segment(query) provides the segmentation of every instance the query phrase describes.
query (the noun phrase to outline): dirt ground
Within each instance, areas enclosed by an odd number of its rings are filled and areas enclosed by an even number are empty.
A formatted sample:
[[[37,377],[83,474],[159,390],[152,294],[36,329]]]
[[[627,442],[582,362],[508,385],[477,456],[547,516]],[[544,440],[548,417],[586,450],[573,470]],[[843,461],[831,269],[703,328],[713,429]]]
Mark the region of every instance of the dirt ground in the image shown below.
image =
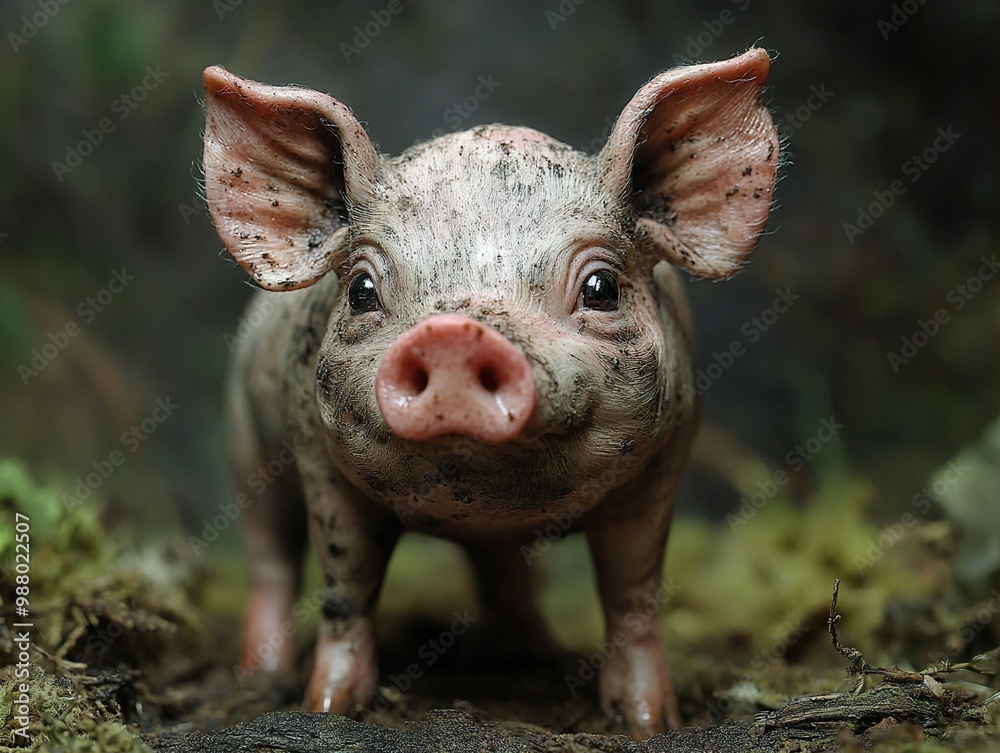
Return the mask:
[[[685,516],[676,524],[664,578],[673,586],[663,620],[677,691],[688,728],[637,744],[625,737],[622,725],[601,713],[588,667],[600,666],[600,618],[583,543],[572,539],[546,550],[542,606],[563,649],[542,656],[522,654],[519,668],[489,657],[496,633],[482,621],[460,550],[420,536],[405,540],[391,567],[380,610],[381,685],[375,701],[354,720],[297,712],[309,669],[316,610],[307,583],[294,632],[301,658],[298,675],[279,683],[234,672],[244,591],[235,552],[197,557],[181,542],[136,548],[123,526],[107,530],[94,506],[65,510],[55,490],[38,487],[21,465],[0,464],[0,497],[5,514],[19,510],[33,521],[32,640],[28,741],[15,736],[17,654],[12,638],[14,583],[8,572],[2,585],[4,625],[0,632],[0,715],[3,746],[25,742],[37,750],[125,750],[188,751],[372,749],[383,750],[647,750],[652,751],[995,750],[993,698],[998,643],[992,594],[972,595],[952,577],[958,537],[951,523],[916,520],[897,529],[866,523],[871,491],[858,479],[833,480],[801,509],[777,498],[751,516],[710,523]],[[438,648],[454,613],[466,611],[473,624],[446,647]],[[828,631],[834,580],[840,580],[836,644]]]

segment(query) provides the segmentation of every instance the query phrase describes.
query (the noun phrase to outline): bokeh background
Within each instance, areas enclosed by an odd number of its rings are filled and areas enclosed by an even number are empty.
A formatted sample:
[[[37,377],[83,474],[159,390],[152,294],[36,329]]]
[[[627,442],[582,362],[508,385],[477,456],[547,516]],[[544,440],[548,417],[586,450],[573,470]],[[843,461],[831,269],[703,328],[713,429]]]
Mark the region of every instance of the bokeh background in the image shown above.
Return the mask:
[[[250,289],[242,272],[223,254],[200,196],[201,70],[212,63],[269,84],[295,83],[326,91],[351,106],[384,152],[395,153],[435,133],[492,121],[530,125],[586,151],[600,148],[614,118],[638,87],[662,69],[681,62],[716,60],[761,44],[775,57],[768,99],[785,141],[785,164],[769,229],[746,272],[729,282],[689,284],[703,370],[738,340],[746,350],[704,391],[706,430],[683,494],[682,512],[722,517],[756,487],[736,467],[790,471],[789,496],[804,501],[825,475],[848,474],[873,484],[872,519],[889,521],[909,507],[936,468],[981,434],[1000,409],[1000,278],[984,279],[958,311],[956,294],[998,250],[997,97],[999,6],[992,0],[874,2],[861,0],[680,2],[627,0],[306,2],[212,0],[5,0],[0,13],[0,378],[0,455],[22,458],[38,477],[75,487],[119,451],[125,459],[96,490],[111,518],[128,520],[143,538],[200,530],[204,516],[229,498],[221,428],[222,376]],[[808,462],[790,469],[787,457],[831,416],[844,427]],[[904,364],[889,361],[941,308],[949,320]],[[751,341],[752,322],[771,307],[778,289],[792,292],[796,303]],[[163,422],[149,422],[159,399],[177,406]],[[144,421],[155,430],[139,443],[122,437]],[[488,97],[475,98],[480,76],[498,83]]]

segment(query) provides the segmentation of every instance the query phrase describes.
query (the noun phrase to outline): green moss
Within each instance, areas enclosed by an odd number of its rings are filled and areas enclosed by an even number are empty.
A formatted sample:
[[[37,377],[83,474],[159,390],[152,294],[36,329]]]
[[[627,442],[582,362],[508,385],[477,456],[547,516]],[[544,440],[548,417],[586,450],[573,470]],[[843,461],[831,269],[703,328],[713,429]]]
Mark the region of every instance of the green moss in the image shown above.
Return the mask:
[[[0,673],[0,724],[13,730],[12,710],[28,683],[29,733],[38,750],[96,750],[147,751],[122,725],[121,698],[136,698],[138,691],[131,686],[132,669],[153,666],[169,645],[196,635],[194,598],[198,576],[187,561],[164,548],[135,550],[127,531],[104,527],[96,494],[82,504],[65,504],[58,487],[37,485],[20,462],[0,459],[0,505],[5,519],[14,523],[28,521],[30,538],[29,601],[32,652],[29,678],[15,677],[15,647],[10,626],[17,583],[15,525],[0,525],[0,563],[5,564],[0,590],[0,665],[8,665]]]
[[[0,459],[0,506],[6,519],[0,529],[0,561],[8,577],[0,586],[0,603],[8,602],[12,595],[15,560],[15,523],[28,522],[30,538],[30,567],[32,600],[42,600],[67,590],[67,575],[83,580],[107,563],[112,554],[108,538],[100,523],[100,509],[96,501],[72,506],[64,504],[57,486],[41,486],[32,479],[23,463],[10,459]]]
[[[150,749],[139,739],[135,737],[117,719],[119,714],[80,690],[71,678],[54,676],[45,672],[37,665],[31,665],[29,679],[14,678],[14,667],[5,668],[0,674],[0,719],[12,734],[16,726],[14,718],[19,696],[23,693],[22,684],[27,684],[29,717],[27,731],[31,751],[70,751],[84,753],[91,751],[112,751],[149,753]],[[22,747],[12,748],[0,745],[0,753],[26,749]],[[19,735],[16,739],[19,743],[25,740]]]

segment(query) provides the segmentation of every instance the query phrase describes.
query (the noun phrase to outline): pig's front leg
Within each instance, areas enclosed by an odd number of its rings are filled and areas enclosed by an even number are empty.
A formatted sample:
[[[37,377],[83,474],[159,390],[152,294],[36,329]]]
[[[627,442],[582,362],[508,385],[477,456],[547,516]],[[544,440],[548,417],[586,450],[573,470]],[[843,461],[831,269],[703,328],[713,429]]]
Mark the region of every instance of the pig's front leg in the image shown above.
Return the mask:
[[[642,517],[626,520],[600,521],[586,530],[593,555],[599,590],[605,614],[607,642],[619,647],[600,672],[600,696],[602,708],[611,716],[622,715],[634,738],[641,740],[668,727],[678,728],[681,720],[665,654],[659,618],[661,603],[657,593],[661,588],[663,556],[668,530],[655,530]]]
[[[304,698],[304,710],[350,714],[372,701],[378,682],[378,669],[375,643],[374,612],[388,560],[402,529],[396,516],[362,495],[340,476],[327,460],[303,464],[303,478],[309,512],[309,533],[324,575],[324,582],[314,667]]]
[[[664,647],[660,619],[661,609],[679,587],[663,575],[663,564],[677,484],[688,453],[696,422],[692,419],[674,439],[660,463],[655,464],[638,480],[617,491],[587,519],[585,529],[593,558],[598,587],[605,614],[607,641],[619,648],[600,672],[600,696],[602,708],[611,716],[622,715],[634,739],[641,740],[654,733],[682,726]]]

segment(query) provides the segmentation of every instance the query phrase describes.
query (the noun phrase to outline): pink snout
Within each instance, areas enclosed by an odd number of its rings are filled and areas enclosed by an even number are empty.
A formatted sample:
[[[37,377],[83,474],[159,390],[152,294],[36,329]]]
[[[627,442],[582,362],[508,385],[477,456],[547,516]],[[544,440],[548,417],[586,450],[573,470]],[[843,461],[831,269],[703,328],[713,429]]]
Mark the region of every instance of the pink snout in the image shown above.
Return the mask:
[[[491,442],[504,442],[517,438],[525,427],[535,406],[535,385],[530,365],[521,351],[499,332],[483,324],[458,314],[440,314],[427,319],[402,334],[386,353],[376,375],[375,386],[376,399],[383,416],[393,433],[405,439],[420,440],[447,434],[467,435]]]

